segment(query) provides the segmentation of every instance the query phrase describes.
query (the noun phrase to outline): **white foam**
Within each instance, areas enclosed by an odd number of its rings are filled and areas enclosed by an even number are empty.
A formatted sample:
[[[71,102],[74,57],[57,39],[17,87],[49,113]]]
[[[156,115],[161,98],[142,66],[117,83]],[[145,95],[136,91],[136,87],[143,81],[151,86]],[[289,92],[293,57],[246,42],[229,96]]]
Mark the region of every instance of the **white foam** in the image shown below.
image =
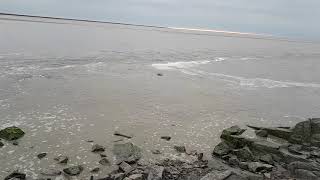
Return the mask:
[[[247,78],[239,76],[229,75],[218,73],[211,73],[196,69],[194,67],[210,63],[212,61],[194,61],[184,62],[178,61],[180,62],[173,62],[161,64],[152,64],[152,68],[153,67],[160,70],[176,70],[183,73],[190,75],[191,75],[214,76],[215,78],[223,80],[233,84],[236,84],[243,87],[254,88],[280,88],[297,87],[301,87],[320,88],[320,84],[314,83],[309,83],[289,81],[282,81],[263,78]]]
[[[182,69],[186,69],[201,65],[210,63],[211,61],[206,60],[204,61],[184,61],[174,62],[170,62],[162,64],[152,64],[152,68],[153,67],[160,70],[169,70]]]

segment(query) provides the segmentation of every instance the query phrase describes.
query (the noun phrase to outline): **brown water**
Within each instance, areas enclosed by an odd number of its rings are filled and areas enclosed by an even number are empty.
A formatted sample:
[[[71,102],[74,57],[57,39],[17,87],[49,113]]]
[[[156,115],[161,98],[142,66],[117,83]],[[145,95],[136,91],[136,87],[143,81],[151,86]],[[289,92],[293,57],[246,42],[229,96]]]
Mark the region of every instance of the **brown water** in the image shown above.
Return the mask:
[[[70,164],[83,164],[86,168],[82,176],[87,178],[89,169],[98,166],[99,157],[90,152],[92,144],[85,141],[92,140],[107,147],[108,158],[112,161],[113,157],[111,152],[112,146],[117,138],[112,135],[116,129],[135,135],[131,141],[143,148],[146,160],[158,158],[151,155],[150,150],[159,149],[167,156],[175,155],[171,146],[178,144],[185,145],[189,149],[195,149],[209,154],[213,146],[219,142],[219,135],[222,129],[235,124],[244,125],[249,123],[255,125],[291,125],[305,118],[320,116],[320,45],[316,44],[268,39],[252,36],[241,37],[215,33],[194,32],[118,25],[52,20],[40,20],[36,18],[31,20],[44,22],[29,22],[31,19],[2,16],[0,22],[0,128],[15,125],[25,130],[26,134],[19,142],[19,147],[6,142],[4,147],[0,149],[0,177],[2,178],[15,169],[19,169],[35,179],[39,173],[39,169],[58,165],[52,159],[59,154],[70,156]],[[40,161],[36,156],[39,152],[48,152],[48,157]],[[166,142],[159,138],[163,135],[171,135],[173,140]],[[112,167],[104,167],[105,171],[97,176],[105,175]],[[156,76],[160,72],[164,76]]]

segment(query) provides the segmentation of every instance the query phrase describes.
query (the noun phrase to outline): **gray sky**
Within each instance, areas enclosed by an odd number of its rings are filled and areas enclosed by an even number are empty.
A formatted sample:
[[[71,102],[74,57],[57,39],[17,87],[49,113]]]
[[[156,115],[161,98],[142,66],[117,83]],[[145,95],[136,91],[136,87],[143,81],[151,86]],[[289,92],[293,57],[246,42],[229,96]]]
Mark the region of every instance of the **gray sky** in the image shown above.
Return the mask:
[[[301,38],[315,40],[320,40],[320,23],[318,22],[320,17],[320,0],[263,0],[265,1],[257,0],[0,0],[0,12],[28,14],[32,15],[53,16],[96,20],[111,21],[151,25],[212,29],[259,33],[270,34],[295,38]]]

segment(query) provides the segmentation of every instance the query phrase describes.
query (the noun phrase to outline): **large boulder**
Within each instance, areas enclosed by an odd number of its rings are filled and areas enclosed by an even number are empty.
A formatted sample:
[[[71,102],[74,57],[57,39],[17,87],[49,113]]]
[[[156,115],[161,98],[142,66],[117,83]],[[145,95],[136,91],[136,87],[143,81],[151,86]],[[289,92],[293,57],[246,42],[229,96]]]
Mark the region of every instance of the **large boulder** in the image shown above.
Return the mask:
[[[300,144],[304,144],[309,143],[313,146],[315,146],[320,147],[320,118],[312,118],[308,120],[298,123],[293,129],[292,135],[291,135],[289,140],[291,143]]]
[[[234,149],[237,149],[242,148],[246,146],[250,146],[254,141],[253,139],[249,138],[239,135],[224,135],[220,137],[228,144],[228,146]]]
[[[254,161],[255,159],[254,155],[253,154],[250,149],[246,146],[240,149],[233,150],[233,152],[232,153],[237,156],[237,158],[241,161]]]
[[[236,125],[234,126],[233,126],[229,128],[223,130],[221,136],[225,136],[236,135],[241,135],[244,131],[245,133],[246,129],[242,129],[238,126]]]
[[[113,152],[116,156],[117,160],[119,163],[123,161],[130,163],[133,163],[137,161],[142,157],[141,150],[138,146],[131,144],[133,143],[127,142],[129,143],[119,144],[115,144],[113,148]]]
[[[221,142],[217,145],[215,147],[213,151],[212,155],[222,156],[226,155],[232,150],[226,142],[223,141]]]
[[[13,126],[12,127],[8,127],[4,129],[0,130],[0,138],[4,139],[9,141],[16,140],[24,136],[24,131],[17,127]]]

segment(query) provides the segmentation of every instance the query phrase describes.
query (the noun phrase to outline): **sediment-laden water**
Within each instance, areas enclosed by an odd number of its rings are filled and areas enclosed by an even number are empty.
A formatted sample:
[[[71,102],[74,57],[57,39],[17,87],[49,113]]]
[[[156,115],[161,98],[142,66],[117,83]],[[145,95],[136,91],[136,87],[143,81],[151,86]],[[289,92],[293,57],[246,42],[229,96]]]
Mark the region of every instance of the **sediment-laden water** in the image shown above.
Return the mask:
[[[114,160],[111,153],[112,145],[117,139],[113,134],[115,130],[127,132],[135,137],[129,140],[143,148],[146,160],[154,159],[150,151],[157,148],[168,156],[174,155],[173,145],[179,144],[208,153],[218,143],[221,130],[234,124],[250,124],[262,126],[292,125],[306,118],[320,116],[320,44],[299,42],[251,36],[226,35],[219,33],[199,32],[106,24],[23,18],[0,16],[0,127],[4,128],[13,125],[19,126],[27,133],[19,142],[18,147],[5,142],[5,146],[0,149],[0,178],[17,169],[21,169],[30,176],[37,177],[38,170],[44,167],[59,166],[52,159],[61,153],[70,157],[70,164],[83,164],[86,168],[98,166],[99,157],[90,152],[92,144],[89,139],[106,146],[109,159]],[[42,152],[48,152],[48,157],[40,160],[35,156]],[[165,134],[173,138],[169,141],[164,141],[159,138]],[[83,175],[87,177],[88,172],[85,168]]]

